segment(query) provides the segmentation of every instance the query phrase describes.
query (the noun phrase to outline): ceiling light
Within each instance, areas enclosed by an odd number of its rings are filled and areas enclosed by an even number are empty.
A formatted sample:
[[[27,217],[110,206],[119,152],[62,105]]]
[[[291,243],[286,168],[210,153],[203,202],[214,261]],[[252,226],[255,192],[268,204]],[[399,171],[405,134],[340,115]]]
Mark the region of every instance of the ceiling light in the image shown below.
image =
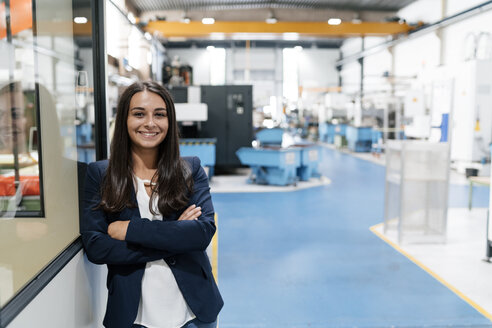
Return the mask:
[[[272,16],[268,18],[267,17],[266,22],[268,24],[273,24],[277,23],[277,19],[273,16]]]
[[[209,51],[211,51],[215,49],[215,47],[211,45],[209,46],[207,46],[206,50]]]
[[[88,22],[88,19],[85,17],[75,17],[74,20],[75,23],[78,24],[84,24]]]
[[[208,25],[213,24],[215,23],[215,19],[213,18],[205,17],[207,18],[203,18],[202,21],[203,24],[207,24]]]
[[[331,18],[328,20],[328,24],[331,25],[337,25],[341,24],[341,19],[339,18]]]
[[[181,20],[182,23],[188,24],[192,21],[191,20],[189,17],[185,16],[184,16]]]

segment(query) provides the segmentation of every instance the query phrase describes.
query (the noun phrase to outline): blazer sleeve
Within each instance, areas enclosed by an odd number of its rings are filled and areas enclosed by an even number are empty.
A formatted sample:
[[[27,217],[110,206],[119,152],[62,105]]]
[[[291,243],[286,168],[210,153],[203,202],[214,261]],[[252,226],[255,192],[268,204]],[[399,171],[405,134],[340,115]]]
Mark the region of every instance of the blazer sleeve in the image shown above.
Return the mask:
[[[216,229],[214,221],[214,212],[207,175],[201,166],[200,161],[198,157],[194,157],[192,161],[192,168],[194,183],[194,187],[188,205],[195,204],[201,208],[202,215],[196,220],[170,221],[166,221],[131,218],[128,228],[125,240],[130,242],[139,244],[143,246],[167,251],[176,253],[180,253],[205,250],[209,244],[214,234]]]
[[[102,175],[96,163],[91,163],[88,167],[85,180],[83,200],[82,204],[81,231],[82,241],[89,260],[96,264],[111,264],[124,265],[144,263],[164,258],[173,254],[159,250],[147,248],[124,241],[120,241],[112,238],[107,234],[108,225],[104,211],[100,209],[94,209],[101,202],[100,188],[102,180]]]

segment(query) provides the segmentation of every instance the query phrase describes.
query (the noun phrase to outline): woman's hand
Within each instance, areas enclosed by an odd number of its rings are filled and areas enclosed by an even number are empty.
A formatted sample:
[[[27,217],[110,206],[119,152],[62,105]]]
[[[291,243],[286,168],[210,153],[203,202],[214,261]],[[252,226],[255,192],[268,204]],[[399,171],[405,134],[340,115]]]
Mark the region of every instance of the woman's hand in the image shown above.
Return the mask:
[[[189,206],[181,215],[178,220],[178,221],[185,220],[197,220],[198,218],[202,213],[201,211],[201,207],[196,207],[196,205],[194,203],[193,205]]]
[[[123,241],[125,240],[126,235],[128,227],[130,221],[116,221],[111,223],[108,227],[108,234],[111,238]]]

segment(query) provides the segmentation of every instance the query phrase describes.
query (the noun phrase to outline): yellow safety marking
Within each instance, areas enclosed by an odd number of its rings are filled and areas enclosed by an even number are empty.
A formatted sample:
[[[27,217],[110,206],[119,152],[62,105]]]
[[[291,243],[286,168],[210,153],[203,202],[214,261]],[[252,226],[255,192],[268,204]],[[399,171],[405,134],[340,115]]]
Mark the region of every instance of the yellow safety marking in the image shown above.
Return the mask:
[[[457,289],[431,270],[429,268],[405,251],[395,243],[390,240],[384,235],[376,230],[385,223],[381,223],[370,227],[370,231],[387,243],[395,249],[433,277],[449,289],[466,302],[474,308],[480,313],[487,318],[492,321],[492,315]]]
[[[217,284],[218,282],[218,216],[216,212],[214,217],[216,228],[216,232],[213,237],[212,240],[212,272],[214,277],[216,281]]]

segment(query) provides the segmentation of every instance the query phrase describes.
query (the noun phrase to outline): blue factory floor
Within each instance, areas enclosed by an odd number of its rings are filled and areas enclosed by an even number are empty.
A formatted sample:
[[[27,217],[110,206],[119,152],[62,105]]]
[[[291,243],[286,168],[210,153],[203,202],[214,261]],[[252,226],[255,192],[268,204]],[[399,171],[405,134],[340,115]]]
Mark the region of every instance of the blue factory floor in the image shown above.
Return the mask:
[[[214,206],[219,216],[219,284],[225,303],[219,319],[219,328],[240,327],[482,327],[492,327],[492,322],[476,309],[369,230],[373,226],[383,221],[385,167],[325,148],[321,172],[331,180],[331,184],[292,192],[250,193],[213,193]],[[450,190],[449,207],[467,207],[468,186],[451,185]],[[474,193],[473,207],[488,207],[489,188],[477,187]]]

